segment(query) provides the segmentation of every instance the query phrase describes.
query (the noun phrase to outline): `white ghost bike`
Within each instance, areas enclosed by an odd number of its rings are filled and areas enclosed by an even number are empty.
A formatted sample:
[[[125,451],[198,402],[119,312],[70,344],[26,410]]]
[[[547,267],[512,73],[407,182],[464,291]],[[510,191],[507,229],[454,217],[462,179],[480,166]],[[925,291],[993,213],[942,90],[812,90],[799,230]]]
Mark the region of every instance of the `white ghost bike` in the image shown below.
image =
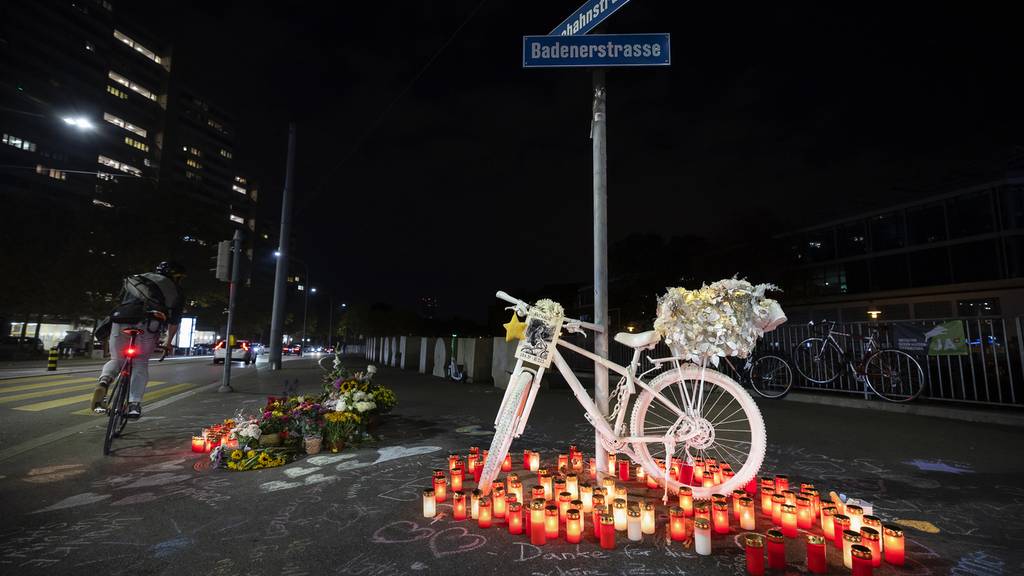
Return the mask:
[[[569,385],[598,434],[602,445],[610,453],[625,454],[663,484],[666,496],[684,485],[690,486],[696,498],[707,498],[714,493],[728,494],[745,486],[758,472],[765,454],[766,436],[763,418],[753,398],[731,378],[713,369],[685,362],[679,357],[648,359],[654,366],[642,374],[637,374],[642,352],[655,348],[661,338],[656,332],[618,333],[614,338],[616,342],[635,349],[630,364],[622,366],[558,338],[560,332],[556,330],[552,361]],[[512,373],[495,421],[495,431],[478,487],[488,493],[513,440],[523,433],[544,373],[545,367],[518,360]],[[615,404],[609,416],[604,416],[561,355],[560,349],[568,350],[599,363],[621,376],[611,401]],[[696,458],[713,459],[731,466],[734,476],[709,487],[681,482],[668,476],[657,462],[671,462],[671,457],[692,464]],[[601,332],[601,326],[565,317],[560,327],[569,333]],[[510,303],[521,316],[530,317],[531,305],[499,291],[496,296]],[[647,381],[643,377],[667,365],[671,367]]]

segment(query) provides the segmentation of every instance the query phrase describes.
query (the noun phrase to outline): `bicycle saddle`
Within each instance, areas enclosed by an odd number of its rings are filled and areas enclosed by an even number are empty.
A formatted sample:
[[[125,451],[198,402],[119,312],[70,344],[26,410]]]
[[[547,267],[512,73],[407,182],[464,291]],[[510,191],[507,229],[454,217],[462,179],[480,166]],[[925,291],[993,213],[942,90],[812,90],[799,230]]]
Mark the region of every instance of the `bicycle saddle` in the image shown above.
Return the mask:
[[[634,348],[643,348],[652,347],[660,341],[660,335],[654,330],[634,334],[626,332],[619,332],[614,336],[614,340],[626,346]]]
[[[143,330],[138,328],[126,328],[121,330],[121,332],[127,335],[138,335],[144,332],[143,331]]]

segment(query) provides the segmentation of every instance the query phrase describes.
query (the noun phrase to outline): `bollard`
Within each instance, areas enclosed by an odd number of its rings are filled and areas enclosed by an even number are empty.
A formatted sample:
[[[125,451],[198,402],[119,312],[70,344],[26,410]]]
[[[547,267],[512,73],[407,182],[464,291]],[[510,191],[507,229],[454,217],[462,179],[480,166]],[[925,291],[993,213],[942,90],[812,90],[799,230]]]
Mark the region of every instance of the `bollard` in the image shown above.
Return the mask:
[[[47,367],[47,371],[57,371],[58,354],[58,350],[56,347],[52,347],[49,351]]]

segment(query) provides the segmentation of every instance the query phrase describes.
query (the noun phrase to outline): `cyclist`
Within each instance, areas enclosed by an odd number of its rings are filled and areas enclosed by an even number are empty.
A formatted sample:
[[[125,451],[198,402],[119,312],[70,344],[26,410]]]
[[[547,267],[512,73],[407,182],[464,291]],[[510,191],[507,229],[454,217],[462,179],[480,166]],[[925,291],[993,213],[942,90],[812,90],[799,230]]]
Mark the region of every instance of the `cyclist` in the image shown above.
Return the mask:
[[[131,338],[121,331],[126,328],[137,327],[144,331],[135,338],[135,361],[130,384],[127,417],[133,419],[141,417],[141,404],[148,379],[148,360],[150,355],[160,347],[158,341],[165,326],[167,327],[167,336],[162,348],[168,354],[173,352],[172,343],[179,326],[184,300],[180,284],[185,275],[184,267],[175,262],[165,261],[156,266],[155,271],[126,277],[119,297],[120,303],[110,316],[109,347],[111,358],[104,366],[93,395],[92,406],[94,410],[101,406],[110,384],[123,364],[123,352]]]

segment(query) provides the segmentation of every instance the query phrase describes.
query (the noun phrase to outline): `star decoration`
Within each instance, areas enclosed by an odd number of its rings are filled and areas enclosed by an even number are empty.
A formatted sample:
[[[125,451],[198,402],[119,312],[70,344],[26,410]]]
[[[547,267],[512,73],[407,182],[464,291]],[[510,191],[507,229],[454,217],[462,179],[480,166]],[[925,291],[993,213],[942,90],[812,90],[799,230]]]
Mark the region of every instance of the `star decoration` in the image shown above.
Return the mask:
[[[505,341],[510,342],[514,340],[522,340],[525,336],[526,323],[519,321],[517,313],[513,310],[511,320],[507,323],[503,324],[503,326],[506,330]]]

